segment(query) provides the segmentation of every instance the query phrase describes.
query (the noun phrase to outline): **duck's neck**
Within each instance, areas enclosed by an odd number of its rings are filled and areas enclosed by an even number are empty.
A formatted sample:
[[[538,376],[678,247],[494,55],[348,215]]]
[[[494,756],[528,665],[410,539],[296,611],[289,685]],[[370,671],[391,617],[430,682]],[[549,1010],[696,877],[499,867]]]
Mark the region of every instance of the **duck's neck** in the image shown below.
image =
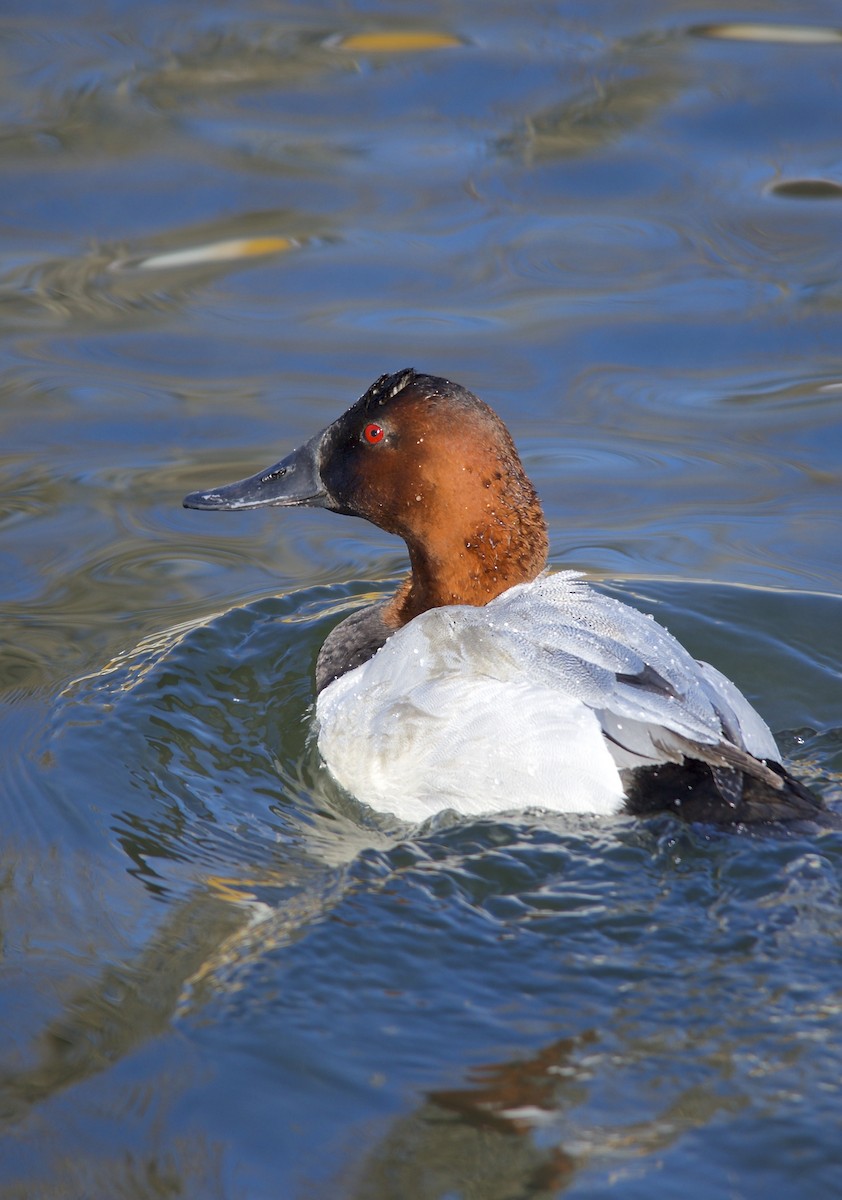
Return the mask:
[[[533,580],[545,567],[548,547],[546,526],[539,502],[530,484],[525,479],[530,495],[519,497],[511,508],[499,500],[493,508],[489,504],[478,518],[468,524],[456,520],[440,522],[437,533],[431,537],[429,524],[423,539],[405,536],[412,571],[385,608],[384,617],[387,626],[397,629],[428,609],[455,604],[482,606],[513,586]],[[453,526],[470,531],[459,534]]]

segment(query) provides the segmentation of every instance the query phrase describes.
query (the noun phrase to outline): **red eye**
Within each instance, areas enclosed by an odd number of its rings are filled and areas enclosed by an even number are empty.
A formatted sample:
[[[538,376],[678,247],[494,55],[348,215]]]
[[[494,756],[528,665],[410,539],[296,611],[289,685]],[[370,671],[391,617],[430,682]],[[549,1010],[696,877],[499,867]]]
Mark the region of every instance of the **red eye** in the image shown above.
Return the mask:
[[[379,425],[375,423],[370,423],[363,429],[363,438],[369,445],[375,445],[383,441],[385,434],[384,429]]]

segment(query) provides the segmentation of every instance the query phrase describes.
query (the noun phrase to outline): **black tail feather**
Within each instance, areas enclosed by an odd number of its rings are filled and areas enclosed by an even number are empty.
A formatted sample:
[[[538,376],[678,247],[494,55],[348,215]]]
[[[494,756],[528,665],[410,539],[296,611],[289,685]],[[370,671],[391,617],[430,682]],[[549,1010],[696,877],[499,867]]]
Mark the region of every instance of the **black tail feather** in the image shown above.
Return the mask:
[[[667,762],[656,766],[636,769],[625,779],[628,813],[638,816],[669,812],[689,822],[724,824],[753,824],[777,822],[809,821],[830,828],[842,828],[842,817],[828,809],[821,798],[772,759],[757,763],[757,773],[745,770],[727,770],[693,758],[686,758],[683,763]]]

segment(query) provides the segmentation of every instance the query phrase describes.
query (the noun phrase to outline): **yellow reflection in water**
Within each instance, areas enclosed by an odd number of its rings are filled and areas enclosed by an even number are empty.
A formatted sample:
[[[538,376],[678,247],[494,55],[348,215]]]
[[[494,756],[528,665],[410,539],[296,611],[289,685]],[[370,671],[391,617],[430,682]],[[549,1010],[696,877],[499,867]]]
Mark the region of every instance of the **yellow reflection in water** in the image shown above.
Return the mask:
[[[457,47],[463,44],[460,39],[447,33],[418,30],[389,30],[384,31],[373,31],[350,35],[339,40],[334,44],[338,49],[356,52],[371,53],[398,53]]]
[[[297,247],[298,243],[293,238],[277,236],[263,236],[251,238],[235,238],[154,255],[144,259],[134,265],[139,269],[148,270],[164,269],[239,259],[283,252]]]

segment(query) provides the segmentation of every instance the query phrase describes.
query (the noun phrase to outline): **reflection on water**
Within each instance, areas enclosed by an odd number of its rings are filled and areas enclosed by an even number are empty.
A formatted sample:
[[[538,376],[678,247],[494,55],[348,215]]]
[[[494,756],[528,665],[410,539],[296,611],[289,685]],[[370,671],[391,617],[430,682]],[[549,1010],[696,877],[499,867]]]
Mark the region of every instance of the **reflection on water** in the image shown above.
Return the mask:
[[[386,592],[405,567],[402,546],[373,528],[327,514],[255,513],[209,527],[179,503],[208,479],[245,476],[325,425],[379,373],[407,364],[462,380],[497,407],[513,431],[548,511],[554,565],[588,570],[658,617],[698,654],[727,669],[770,721],[799,774],[842,805],[840,463],[839,30],[819,0],[789,12],[756,7],[739,22],[678,4],[422,6],[409,17],[375,4],[363,13],[325,1],[309,8],[50,5],[0,16],[0,154],[4,175],[0,252],[0,549],[3,794],[0,1099],[2,1197],[222,1196],[543,1197],[638,1187],[648,1195],[833,1194],[838,1171],[840,835],[724,834],[661,823],[441,818],[419,831],[366,811],[327,779],[311,739],[312,663],[326,631],[348,607]]]
[[[731,22],[719,24],[695,25],[688,29],[688,33],[693,36],[737,41],[779,43],[790,45],[821,45],[842,43],[842,30],[818,25],[802,25],[778,23],[771,24],[744,22]]]
[[[620,56],[611,73],[595,82],[588,91],[528,117],[523,132],[500,142],[502,152],[518,151],[530,161],[545,159],[550,160],[591,153],[603,143],[619,141],[631,131],[656,115],[688,83],[686,71],[680,72],[673,52],[638,74],[636,70],[626,77],[612,78],[613,71],[629,70],[627,55]],[[639,71],[644,64],[634,64]]]
[[[564,1192],[591,1160],[622,1163],[666,1150],[687,1133],[739,1112],[748,1102],[743,1096],[722,1094],[720,1087],[690,1085],[649,1119],[632,1121],[616,1129],[577,1128],[576,1110],[586,1107],[591,1088],[602,1073],[610,1075],[643,1061],[654,1074],[670,1066],[659,1066],[660,1047],[652,1043],[629,1044],[619,1054],[610,1037],[604,1043],[593,1030],[549,1044],[531,1058],[471,1068],[464,1088],[430,1092],[425,1103],[393,1127],[359,1170],[359,1183],[352,1195],[380,1200],[395,1200],[409,1193],[425,1199],[453,1194],[495,1200],[522,1194],[542,1200]],[[722,1076],[727,1078],[734,1066],[722,1055]]]
[[[842,195],[842,184],[831,180],[821,179],[794,179],[782,181],[771,185],[769,191],[778,196],[799,199],[839,199]]]
[[[228,271],[262,257],[289,253],[316,236],[316,224],[304,216],[286,211],[240,214],[235,221],[218,222],[196,229],[175,231],[147,243],[142,250],[125,246],[96,249],[82,257],[65,258],[17,267],[0,280],[0,313],[7,311],[9,324],[32,328],[43,322],[137,322],[139,311],[146,319],[150,313],[168,314],[186,304],[195,290],[208,284],[220,270]]]

